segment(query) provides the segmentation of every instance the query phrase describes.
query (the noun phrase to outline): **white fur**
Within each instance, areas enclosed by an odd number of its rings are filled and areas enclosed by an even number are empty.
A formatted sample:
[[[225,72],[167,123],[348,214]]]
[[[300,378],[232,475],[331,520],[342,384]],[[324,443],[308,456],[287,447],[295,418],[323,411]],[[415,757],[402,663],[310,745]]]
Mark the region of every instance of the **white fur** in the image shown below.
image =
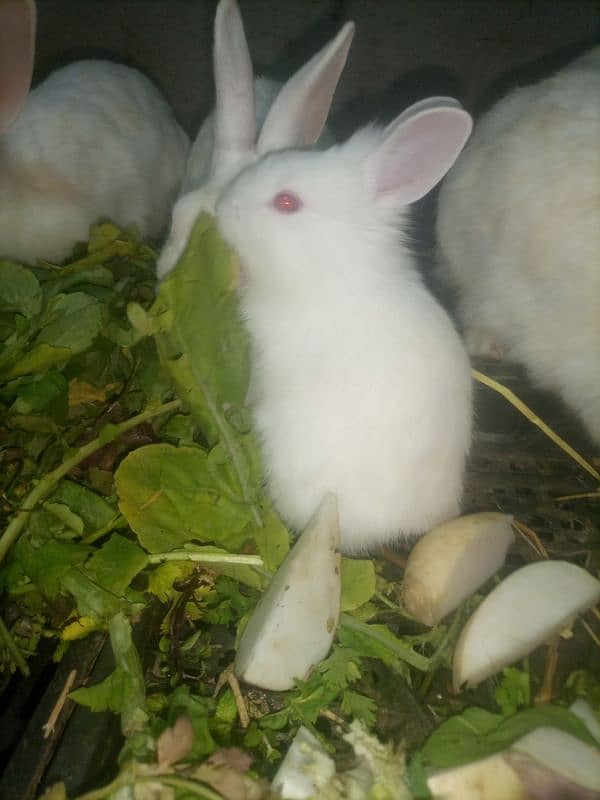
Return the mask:
[[[302,529],[327,491],[338,497],[343,550],[356,552],[405,535],[419,534],[459,512],[465,459],[471,439],[471,380],[467,356],[448,316],[424,287],[401,234],[404,204],[378,190],[372,158],[395,133],[392,126],[384,131],[369,127],[345,143],[322,153],[295,151],[269,154],[235,178],[217,204],[217,221],[222,233],[240,254],[243,277],[240,300],[252,343],[252,403],[256,427],[261,438],[268,487],[277,507],[291,527]],[[302,198],[303,208],[292,215],[276,211],[271,198],[284,189]],[[433,183],[423,181],[421,195]]]
[[[442,269],[459,292],[459,308],[471,351],[478,353],[500,352],[526,366],[536,382],[557,392],[581,416],[594,439],[600,443],[600,46],[552,77],[536,85],[513,91],[482,118],[470,143],[444,183],[439,196],[437,231]]]
[[[239,8],[235,0],[220,0],[215,17],[214,68],[216,91],[216,109],[204,122],[191,149],[182,186],[182,195],[174,206],[170,232],[157,264],[157,277],[162,278],[173,269],[184,250],[194,223],[201,212],[214,214],[216,200],[225,186],[242,170],[266,152],[292,146],[325,145],[329,137],[327,133],[321,136],[336,86],[343,68],[354,31],[353,23],[347,23],[334,39],[304,65],[283,85],[265,78],[255,80]]]
[[[109,218],[122,226],[135,224],[143,237],[157,237],[163,232],[183,173],[189,142],[160,93],[141,73],[124,66],[102,61],[81,61],[58,70],[31,92],[16,119],[0,137],[0,255],[31,263],[39,258],[59,262],[67,258],[76,240],[87,240],[90,226],[103,218]]]

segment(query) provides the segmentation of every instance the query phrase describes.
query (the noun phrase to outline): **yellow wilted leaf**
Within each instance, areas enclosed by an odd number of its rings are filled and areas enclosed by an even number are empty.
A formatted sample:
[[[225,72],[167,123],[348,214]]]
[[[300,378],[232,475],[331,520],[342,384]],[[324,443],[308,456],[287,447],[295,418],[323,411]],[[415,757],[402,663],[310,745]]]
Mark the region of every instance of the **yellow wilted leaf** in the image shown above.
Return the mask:
[[[72,641],[86,636],[99,628],[98,622],[95,618],[88,616],[83,616],[71,623],[64,628],[62,632],[62,639],[66,641]]]

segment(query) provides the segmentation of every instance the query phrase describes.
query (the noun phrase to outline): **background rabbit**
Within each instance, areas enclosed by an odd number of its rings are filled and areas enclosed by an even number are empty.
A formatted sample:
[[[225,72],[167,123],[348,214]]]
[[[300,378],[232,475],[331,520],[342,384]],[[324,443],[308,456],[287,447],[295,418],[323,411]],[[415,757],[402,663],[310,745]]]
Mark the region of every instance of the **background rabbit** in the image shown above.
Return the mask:
[[[354,31],[353,23],[346,23],[336,37],[294,74],[283,86],[264,77],[255,80],[239,8],[235,0],[221,0],[216,11],[214,38],[214,71],[216,90],[216,110],[203,124],[190,152],[182,188],[183,194],[174,207],[170,234],[158,262],[157,271],[159,277],[163,277],[174,267],[184,248],[195,220],[201,212],[214,213],[215,202],[223,187],[247,165],[266,152],[286,146],[311,146],[318,140],[323,128],[340,75],[345,63]],[[259,127],[261,132],[256,144],[256,132]]]
[[[36,9],[32,0],[6,0],[0,4],[0,256],[30,262],[40,258],[60,262],[68,256],[76,240],[87,240],[90,225],[107,217],[122,225],[136,224],[143,237],[158,237],[164,229],[183,174],[189,141],[159,91],[137,70],[104,61],[80,61],[58,70],[27,96],[34,58]]]
[[[471,141],[442,186],[439,198],[437,229],[441,270],[458,290],[459,308],[470,350],[477,355],[505,355],[524,364],[538,384],[556,390],[568,404],[580,414],[595,441],[600,443],[600,46],[549,79],[509,94],[481,119]]]
[[[299,150],[271,153],[243,171],[223,192],[216,206],[218,227],[242,259],[241,303],[252,344],[253,413],[262,444],[268,486],[278,510],[295,529],[302,529],[327,491],[338,496],[343,549],[349,551],[363,550],[397,537],[417,534],[458,513],[471,428],[471,380],[468,358],[448,316],[424,287],[402,235],[407,206],[434,187],[454,161],[472,129],[470,117],[452,100],[434,99],[415,105],[383,129],[374,126],[359,131],[346,143],[322,152]],[[289,144],[293,144],[294,130],[288,131]]]

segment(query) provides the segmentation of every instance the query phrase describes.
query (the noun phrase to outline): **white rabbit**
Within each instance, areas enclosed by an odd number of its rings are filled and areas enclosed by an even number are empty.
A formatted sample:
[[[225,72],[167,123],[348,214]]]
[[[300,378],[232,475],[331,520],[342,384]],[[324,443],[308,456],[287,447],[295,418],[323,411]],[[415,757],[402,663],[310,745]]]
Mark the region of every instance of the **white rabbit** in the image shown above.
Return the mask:
[[[135,223],[143,237],[157,237],[164,231],[183,173],[189,142],[159,91],[137,70],[104,61],[80,61],[58,70],[27,96],[34,58],[36,9],[32,0],[4,0],[0,5],[0,255],[31,263],[40,257],[58,263],[66,258],[77,240],[87,240],[90,225],[105,217],[123,226]]]
[[[504,355],[525,365],[536,382],[559,393],[566,402],[580,414],[594,440],[600,443],[600,46],[543,82],[511,92],[481,119],[467,148],[444,182],[439,197],[437,232],[441,271],[458,290],[459,309],[469,349],[477,355]]]
[[[214,48],[214,72],[216,88],[216,111],[204,123],[190,152],[182,189],[185,193],[177,202],[173,210],[170,234],[158,261],[157,274],[160,279],[172,270],[184,249],[195,220],[201,212],[214,213],[215,202],[223,187],[245,167],[267,151],[287,146],[311,146],[318,140],[323,128],[341,72],[345,64],[354,31],[353,22],[346,23],[336,37],[294,74],[283,86],[264,78],[255,80],[239,8],[235,0],[220,0],[215,17]],[[255,147],[256,129],[260,127],[260,135]]]
[[[471,118],[454,101],[437,98],[413,106],[384,129],[372,126],[359,131],[349,141],[323,152],[292,150],[268,154],[245,170],[225,188],[215,208],[221,234],[238,252],[242,268],[240,299],[252,346],[252,412],[261,443],[268,487],[278,510],[293,528],[302,529],[327,491],[337,494],[343,550],[356,552],[401,537],[419,534],[459,512],[465,460],[471,442],[471,382],[469,362],[460,339],[446,313],[425,288],[403,236],[406,206],[429,192],[453,163],[471,130]]]

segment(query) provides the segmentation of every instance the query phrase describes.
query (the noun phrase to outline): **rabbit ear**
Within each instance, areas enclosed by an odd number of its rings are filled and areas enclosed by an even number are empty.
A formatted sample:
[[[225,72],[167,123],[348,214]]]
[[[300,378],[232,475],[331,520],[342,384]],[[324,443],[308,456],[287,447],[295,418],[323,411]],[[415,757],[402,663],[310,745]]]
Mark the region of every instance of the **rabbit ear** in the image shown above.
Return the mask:
[[[0,0],[0,132],[6,130],[16,117],[27,96],[32,78],[35,47],[36,9],[34,0]]]
[[[420,199],[440,181],[456,160],[469,136],[472,128],[472,120],[469,114],[452,98],[430,98],[412,106],[400,115],[385,129],[383,140],[375,152],[370,155],[367,162],[368,177],[374,184],[377,197],[391,200],[394,204],[405,205]]]
[[[239,8],[235,0],[221,0],[217,9],[215,21],[214,62],[214,73],[216,89],[216,149],[248,152],[254,148],[256,132],[253,71]]]
[[[259,153],[287,147],[300,147],[314,144],[323,130],[330,108],[335,90],[345,63],[354,32],[354,23],[348,22],[342,28],[336,37],[310,60],[284,84],[270,110],[260,133],[257,148]]]

